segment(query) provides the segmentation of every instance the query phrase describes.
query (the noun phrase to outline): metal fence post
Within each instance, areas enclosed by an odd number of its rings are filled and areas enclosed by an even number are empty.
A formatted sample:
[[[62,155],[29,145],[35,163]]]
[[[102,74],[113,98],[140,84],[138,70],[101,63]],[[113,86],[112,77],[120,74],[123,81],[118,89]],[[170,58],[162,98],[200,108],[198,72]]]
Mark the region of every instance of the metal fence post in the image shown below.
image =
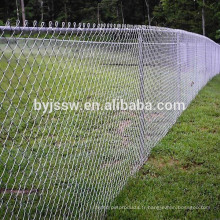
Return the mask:
[[[143,103],[144,103],[144,75],[143,62],[144,64],[143,57],[143,35],[142,30],[139,30],[138,35],[138,50],[139,54],[138,59],[139,71],[140,89],[140,102]],[[144,109],[140,111],[140,158],[141,164],[144,162]]]
[[[205,83],[207,80],[207,64],[206,51],[206,39],[205,42],[205,74],[204,72],[205,76]]]
[[[177,62],[178,74],[178,78],[179,84],[178,82],[179,97],[179,102],[181,102],[181,82],[182,84],[181,79],[181,65],[180,50],[180,33],[178,30],[177,35]]]
[[[197,39],[195,39],[195,69],[196,79],[196,83],[197,85],[195,87],[195,94],[194,92],[195,95],[193,96],[196,96],[200,87],[200,80],[198,71],[198,67],[197,64],[198,66],[197,59]]]

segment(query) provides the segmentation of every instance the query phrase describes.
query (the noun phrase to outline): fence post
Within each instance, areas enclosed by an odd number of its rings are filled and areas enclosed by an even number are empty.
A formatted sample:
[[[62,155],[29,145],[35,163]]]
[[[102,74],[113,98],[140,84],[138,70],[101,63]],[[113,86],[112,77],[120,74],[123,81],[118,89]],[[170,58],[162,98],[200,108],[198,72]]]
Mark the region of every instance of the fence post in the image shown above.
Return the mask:
[[[215,74],[217,74],[218,70],[217,61],[218,63],[218,53],[217,48],[215,48],[216,50],[216,62],[215,69],[216,67]]]
[[[195,40],[195,71],[196,77],[195,82],[196,80],[195,85],[196,85],[195,88],[194,96],[196,96],[199,90],[200,86],[200,80],[198,70],[197,55],[197,37]]]
[[[213,57],[213,49],[211,44],[211,50],[209,50],[211,55],[211,63],[210,70],[211,68],[209,75],[209,81],[211,79],[212,73]]]
[[[177,42],[177,60],[178,76],[178,84],[179,100],[177,101],[181,102],[181,97],[182,99],[181,94],[181,82],[182,84],[181,79],[181,64],[180,49],[180,33],[178,30],[177,35],[177,40],[176,38]]]
[[[206,51],[206,38],[205,40],[205,74],[204,72],[205,76],[205,80],[204,80],[206,84],[207,82],[207,64]]]
[[[218,47],[218,62],[219,68],[218,72],[220,73],[220,49]]]
[[[140,90],[140,102],[143,103],[144,103],[144,77],[143,60],[143,36],[142,29],[139,29],[138,32],[138,53],[139,51],[138,60],[139,72]],[[141,164],[144,162],[144,109],[140,111],[140,160]]]

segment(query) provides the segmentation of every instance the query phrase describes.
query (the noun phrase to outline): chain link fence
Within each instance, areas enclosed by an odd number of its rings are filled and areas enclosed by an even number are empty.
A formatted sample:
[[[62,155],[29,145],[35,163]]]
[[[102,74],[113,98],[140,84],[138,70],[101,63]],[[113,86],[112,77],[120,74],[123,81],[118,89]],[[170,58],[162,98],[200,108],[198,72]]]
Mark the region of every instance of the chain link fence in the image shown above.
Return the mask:
[[[118,101],[122,99],[128,102],[150,102],[154,105],[160,102],[183,102],[187,107],[199,91],[212,77],[220,72],[220,46],[206,37],[184,31],[165,28],[124,25],[100,25],[91,27],[87,25],[66,24],[62,23],[62,27],[51,23],[47,28],[43,22],[39,28],[35,21],[32,27],[9,26],[0,26],[0,115],[1,119],[0,144],[0,219],[97,219],[104,218],[107,206],[111,203],[126,183],[129,177],[135,174],[147,159],[151,149],[161,140],[176,121],[182,110],[117,110],[96,110],[90,111],[83,109],[56,109],[52,111],[52,102],[77,102],[81,104],[88,102],[108,103],[114,100]],[[45,111],[38,108],[47,102],[49,111]]]

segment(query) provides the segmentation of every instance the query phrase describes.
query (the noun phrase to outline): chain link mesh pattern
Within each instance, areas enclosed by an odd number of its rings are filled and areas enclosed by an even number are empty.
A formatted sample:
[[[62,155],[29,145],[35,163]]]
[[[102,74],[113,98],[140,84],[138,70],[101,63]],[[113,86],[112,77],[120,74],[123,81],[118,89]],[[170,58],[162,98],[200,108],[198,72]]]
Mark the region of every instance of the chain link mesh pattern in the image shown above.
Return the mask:
[[[100,25],[96,27],[81,25],[71,27],[69,22],[66,28],[64,22],[60,28],[56,22],[54,28],[51,22],[47,28],[43,23],[39,28],[35,21],[33,27],[5,26],[0,27],[0,106],[1,127],[0,137],[0,219],[99,219],[104,217],[107,205],[111,203],[128,180],[145,162],[151,150],[171,128],[182,111],[157,111],[88,111],[84,110],[43,112],[34,110],[33,103],[35,98],[40,102],[87,102],[85,101],[104,103],[116,99],[122,99],[129,102],[134,102],[138,99],[144,102],[150,102],[155,104],[159,102],[184,102],[187,107],[197,93],[212,77],[220,72],[220,46],[205,37],[184,31],[165,28],[138,26]]]

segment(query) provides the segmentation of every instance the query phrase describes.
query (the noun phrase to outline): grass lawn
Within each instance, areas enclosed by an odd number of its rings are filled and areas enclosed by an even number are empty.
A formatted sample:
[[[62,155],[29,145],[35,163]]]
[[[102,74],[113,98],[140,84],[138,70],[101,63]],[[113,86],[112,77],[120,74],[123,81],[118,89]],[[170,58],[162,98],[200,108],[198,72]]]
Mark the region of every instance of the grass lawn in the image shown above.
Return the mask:
[[[140,209],[113,209],[108,211],[107,219],[207,219],[220,219],[220,214],[219,210],[220,202],[220,174],[219,176],[220,167],[220,74],[209,82],[206,87],[202,89],[186,111],[180,117],[177,122],[163,139],[152,151],[148,160],[138,173],[136,177],[131,179],[111,206],[117,206],[140,207]],[[182,209],[155,210],[151,209],[145,210],[149,205],[152,208],[156,206],[193,206],[197,207],[204,206],[210,207],[204,210],[198,209],[191,210],[189,209]]]

